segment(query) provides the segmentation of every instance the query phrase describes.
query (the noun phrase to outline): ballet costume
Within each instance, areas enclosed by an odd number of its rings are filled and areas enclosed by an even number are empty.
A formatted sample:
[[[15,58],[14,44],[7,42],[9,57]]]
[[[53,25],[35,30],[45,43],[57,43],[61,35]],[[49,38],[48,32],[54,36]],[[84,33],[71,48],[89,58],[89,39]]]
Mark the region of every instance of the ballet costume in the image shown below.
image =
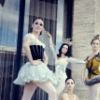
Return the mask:
[[[24,37],[24,41],[28,39],[30,39],[32,42],[30,46],[30,49],[33,60],[38,60],[38,59],[42,61],[42,63],[37,65],[34,65],[29,62],[25,63],[20,69],[17,77],[14,81],[13,83],[19,85],[25,85],[25,83],[30,83],[31,81],[35,82],[39,82],[39,83],[43,82],[50,81],[54,84],[57,84],[57,81],[54,75],[53,76],[53,72],[50,70],[49,69],[45,63],[43,61],[44,52],[45,48],[45,44],[44,44],[39,40],[36,38],[34,34],[28,33],[30,34],[28,34]]]

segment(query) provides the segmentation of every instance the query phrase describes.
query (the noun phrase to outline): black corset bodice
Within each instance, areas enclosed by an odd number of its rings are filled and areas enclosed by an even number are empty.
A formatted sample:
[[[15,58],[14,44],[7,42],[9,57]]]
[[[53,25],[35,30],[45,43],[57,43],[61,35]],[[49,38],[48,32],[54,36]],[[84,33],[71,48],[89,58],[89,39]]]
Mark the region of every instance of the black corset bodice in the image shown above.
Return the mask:
[[[44,48],[40,45],[31,45],[30,48],[33,60],[41,59],[42,62],[43,60],[44,52]]]

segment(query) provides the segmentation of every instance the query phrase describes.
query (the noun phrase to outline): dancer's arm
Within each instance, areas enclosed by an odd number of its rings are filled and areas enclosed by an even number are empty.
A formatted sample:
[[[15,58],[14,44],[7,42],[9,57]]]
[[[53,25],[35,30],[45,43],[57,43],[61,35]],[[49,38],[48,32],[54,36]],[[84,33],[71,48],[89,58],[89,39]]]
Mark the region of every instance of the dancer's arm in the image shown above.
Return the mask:
[[[85,64],[86,62],[84,60],[80,60],[72,57],[69,57],[67,61],[73,63],[81,64]]]
[[[53,54],[53,56],[56,60],[57,59],[57,55],[55,50],[54,47],[52,40],[52,38],[49,38],[50,48]]]
[[[85,73],[87,69],[85,64],[85,67],[82,69],[81,76],[82,83],[85,83]],[[87,60],[92,56],[88,56],[85,60],[87,63]]]
[[[66,100],[66,94],[62,94],[61,99],[59,100]]]
[[[52,39],[52,37],[50,33],[46,31],[46,33],[49,38],[49,43],[50,49],[52,52],[53,56],[55,59],[56,61],[57,57],[56,50],[54,49],[54,45]]]
[[[82,71],[81,76],[82,81],[84,84],[85,80],[85,76],[86,66],[85,66]]]
[[[48,58],[46,52],[44,52],[44,62],[47,66],[48,62]]]

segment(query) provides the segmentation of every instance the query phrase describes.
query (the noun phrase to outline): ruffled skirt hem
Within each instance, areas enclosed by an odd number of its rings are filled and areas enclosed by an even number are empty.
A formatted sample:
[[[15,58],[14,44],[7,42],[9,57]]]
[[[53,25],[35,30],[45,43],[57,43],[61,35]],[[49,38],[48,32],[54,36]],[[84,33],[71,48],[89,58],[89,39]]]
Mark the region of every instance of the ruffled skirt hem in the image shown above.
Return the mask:
[[[50,71],[48,67],[43,63],[42,63],[38,65],[33,65],[29,62],[26,63],[26,64],[22,66],[18,74],[18,76],[14,81],[13,83],[19,85],[25,85],[25,83],[30,83],[31,81],[36,82],[41,82],[39,83],[44,82],[51,81],[55,86],[57,83],[56,77],[54,75],[52,71]]]
[[[93,85],[97,83],[100,83],[100,75],[96,76],[94,78],[90,79],[86,79],[85,82],[86,85],[89,86]]]

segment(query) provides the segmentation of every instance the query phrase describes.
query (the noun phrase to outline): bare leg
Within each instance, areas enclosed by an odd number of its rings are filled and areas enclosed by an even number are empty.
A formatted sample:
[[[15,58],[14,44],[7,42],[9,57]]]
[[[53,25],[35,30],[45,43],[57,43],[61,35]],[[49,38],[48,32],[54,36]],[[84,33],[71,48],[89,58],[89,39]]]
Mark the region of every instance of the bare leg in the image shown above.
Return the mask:
[[[37,87],[35,83],[28,83],[30,84],[26,84],[24,87],[23,95],[21,100],[31,100],[32,96],[34,93]]]
[[[48,82],[41,83],[37,83],[35,84],[49,94],[49,100],[57,100],[57,96],[56,98],[57,94],[56,90],[50,81],[46,81]]]
[[[61,94],[63,91],[65,87],[65,81],[64,80],[66,79],[62,80],[58,86],[57,87],[57,97],[58,99],[56,100],[60,100],[61,96]]]
[[[90,97],[91,99],[89,100],[100,100],[99,97],[100,87],[100,83],[96,83],[98,84],[95,84],[89,87],[90,93]]]

